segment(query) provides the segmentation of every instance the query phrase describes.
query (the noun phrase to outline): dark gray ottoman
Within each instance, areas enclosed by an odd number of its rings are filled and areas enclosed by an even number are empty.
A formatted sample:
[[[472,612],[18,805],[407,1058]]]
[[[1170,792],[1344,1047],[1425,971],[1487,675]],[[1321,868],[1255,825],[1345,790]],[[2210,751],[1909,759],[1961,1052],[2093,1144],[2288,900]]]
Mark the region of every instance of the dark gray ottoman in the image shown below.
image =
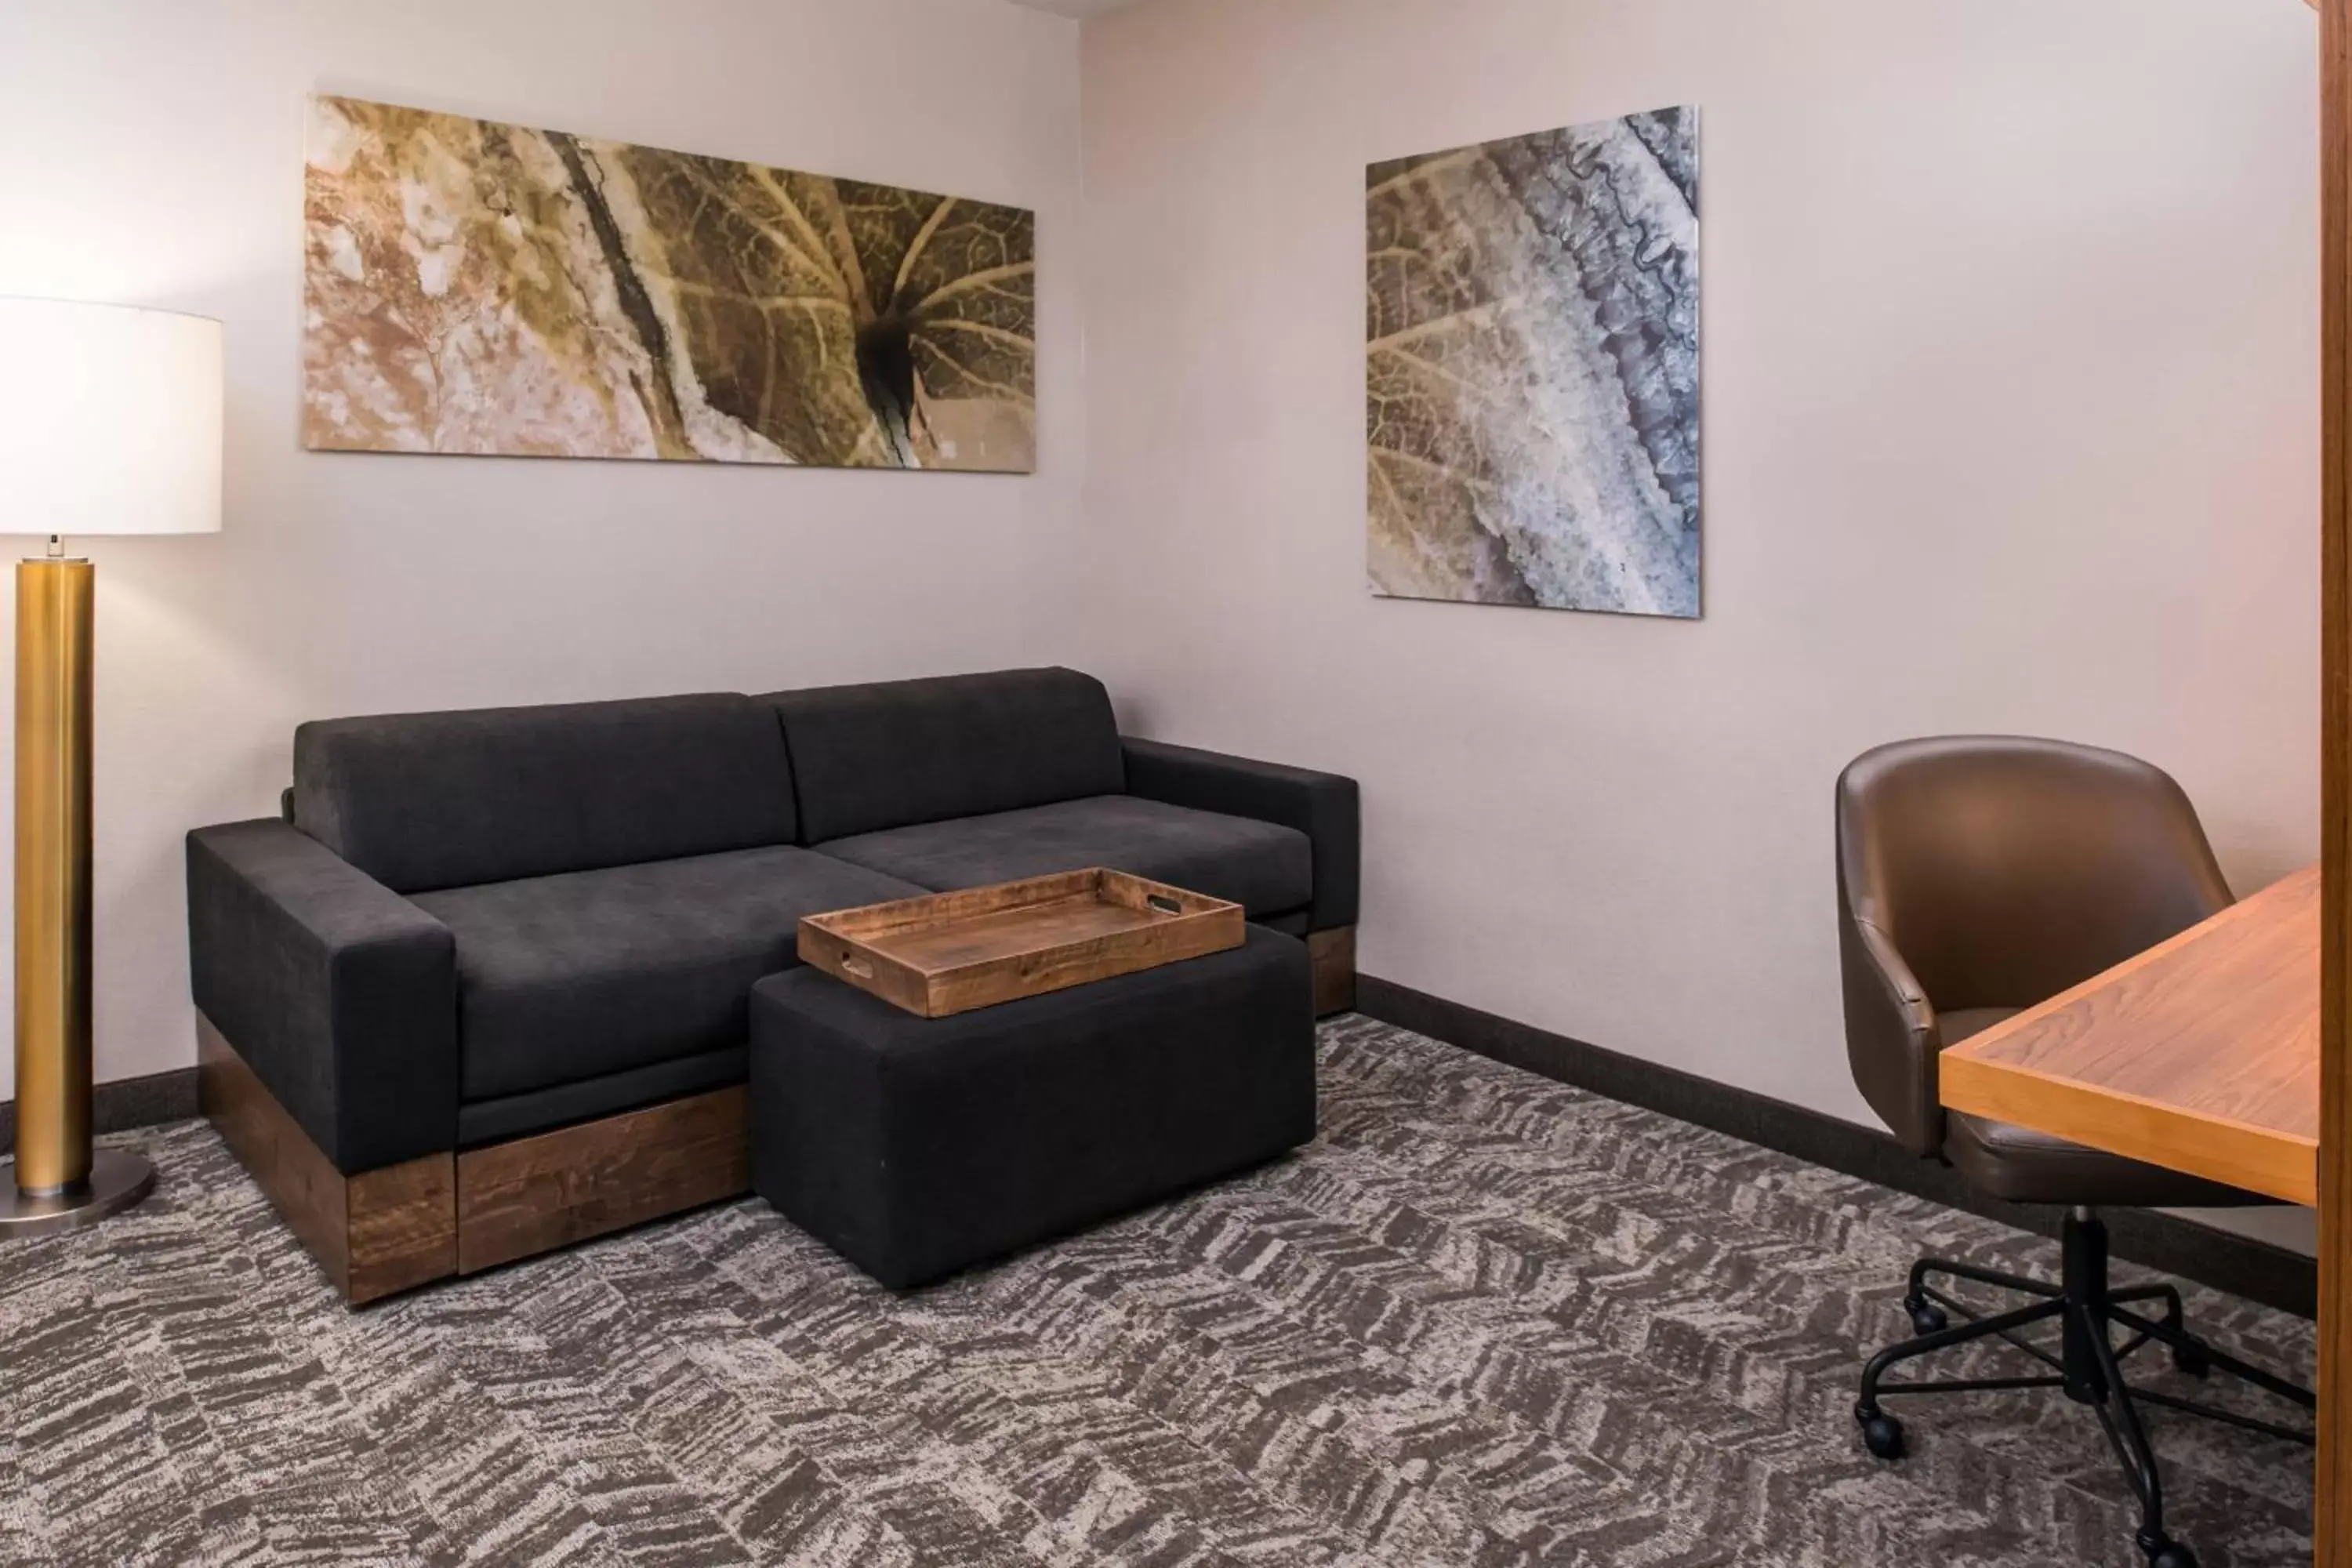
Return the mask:
[[[784,1215],[891,1288],[917,1285],[1275,1156],[1313,1137],[1316,1113],[1312,988],[1307,948],[1297,940],[1253,926],[1240,949],[939,1019],[924,1020],[809,967],[765,978],[752,991],[751,1064],[752,1173],[756,1190]]]

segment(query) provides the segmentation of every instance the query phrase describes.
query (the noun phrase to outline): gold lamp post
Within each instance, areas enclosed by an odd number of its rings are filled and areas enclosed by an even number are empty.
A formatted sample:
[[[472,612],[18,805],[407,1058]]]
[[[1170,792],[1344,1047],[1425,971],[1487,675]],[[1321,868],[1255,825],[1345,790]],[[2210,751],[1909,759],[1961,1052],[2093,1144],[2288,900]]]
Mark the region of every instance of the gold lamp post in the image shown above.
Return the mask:
[[[83,1225],[135,1204],[153,1186],[153,1168],[135,1154],[92,1150],[91,797],[94,565],[63,554],[65,535],[215,531],[220,527],[222,386],[220,323],[173,312],[44,300],[0,299],[0,531],[48,535],[48,554],[17,564],[15,784],[15,1163],[0,1174],[0,1238]]]

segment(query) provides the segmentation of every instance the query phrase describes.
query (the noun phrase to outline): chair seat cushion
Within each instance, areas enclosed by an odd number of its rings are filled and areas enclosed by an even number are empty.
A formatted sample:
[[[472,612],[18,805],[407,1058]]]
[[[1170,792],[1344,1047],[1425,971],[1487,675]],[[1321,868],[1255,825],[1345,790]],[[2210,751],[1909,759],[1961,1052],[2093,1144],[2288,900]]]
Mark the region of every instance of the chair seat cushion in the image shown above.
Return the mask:
[[[1251,917],[1277,915],[1307,907],[1312,895],[1311,849],[1307,836],[1292,828],[1118,794],[890,829],[830,840],[816,847],[824,853],[940,892],[1098,866],[1118,869],[1241,904]]]
[[[429,892],[413,899],[454,933],[457,965],[462,1102],[469,1103],[568,1084],[740,1044],[748,1037],[748,994],[754,981],[793,964],[796,925],[803,915],[920,895],[924,889],[796,847],[772,847]]]
[[[2274,1203],[2263,1196],[2081,1145],[2044,1132],[1955,1111],[1947,1113],[1944,1156],[1968,1183],[1990,1195],[2012,1202],[2134,1206],[2236,1206]],[[1948,1048],[2021,1011],[2012,1006],[1944,1011],[1937,1015],[1943,1044]]]
[[[2216,1207],[2275,1204],[2275,1199],[2093,1149],[2034,1130],[1952,1111],[1948,1114],[1944,1155],[1970,1186],[2010,1202],[2143,1207]]]
[[[1983,1007],[1969,1009],[1939,1010],[1937,1016],[1943,1047],[1949,1047],[2015,1015],[2023,1009],[2010,1007]]]
[[[2231,1208],[2278,1202],[2266,1196],[2105,1152],[2015,1124],[1950,1111],[1943,1127],[1943,1156],[1972,1188],[2012,1204],[2087,1204],[2095,1208]]]

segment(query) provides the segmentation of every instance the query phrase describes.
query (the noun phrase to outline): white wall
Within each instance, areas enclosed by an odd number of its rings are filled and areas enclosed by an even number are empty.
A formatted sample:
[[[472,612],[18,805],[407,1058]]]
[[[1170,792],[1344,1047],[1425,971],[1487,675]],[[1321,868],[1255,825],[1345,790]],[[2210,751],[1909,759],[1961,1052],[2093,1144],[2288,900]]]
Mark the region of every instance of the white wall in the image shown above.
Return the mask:
[[[0,291],[157,303],[226,318],[230,377],[227,531],[214,539],[100,542],[99,1076],[118,1079],[191,1061],[178,837],[189,825],[272,810],[296,721],[326,713],[805,682],[1058,658],[1099,670],[1145,731],[1350,771],[1366,788],[1366,971],[1550,1028],[1859,1120],[1839,1043],[1829,866],[1828,787],[1847,756],[1894,734],[1977,728],[2042,731],[2123,746],[2170,766],[2191,790],[2242,890],[2316,854],[2315,23],[2288,0],[1154,0],[1076,26],[988,0],[413,0],[372,6],[278,0],[9,0],[0,6]],[[958,192],[1040,209],[1042,471],[1031,479],[301,453],[297,445],[301,96],[313,88]],[[1696,625],[1370,599],[1363,588],[1362,165],[1372,160],[1684,100],[1703,105],[1706,618]]]
[[[982,0],[408,0],[365,5],[277,0],[8,0],[0,6],[0,291],[158,304],[225,319],[228,380],[226,527],[218,537],[92,542],[100,571],[96,831],[97,1072],[102,1081],[192,1063],[180,838],[189,826],[274,811],[298,720],[336,713],[770,686],[1004,665],[1028,658],[1036,558],[1057,553],[1076,516],[1083,432],[1076,285],[1078,218],[1076,23]],[[1021,204],[1039,210],[1042,427],[1034,479],[302,453],[297,437],[303,96],[318,89]],[[38,533],[44,520],[10,512],[0,475],[0,527]],[[0,1051],[0,1100],[12,1093],[12,1062]]]
[[[1363,781],[1366,841],[1364,971],[1556,1031],[1859,1121],[1870,1117],[1846,1076],[1832,925],[1831,784],[1843,763],[1872,743],[1914,732],[2013,730],[2119,746],[2172,769],[2197,802],[2235,885],[2245,891],[2316,857],[2316,23],[2296,0],[1154,0],[1085,26],[1087,542],[1077,573],[1097,584],[1080,652],[1148,733],[1343,770]],[[1363,180],[1367,162],[1680,102],[1702,105],[1705,619],[1697,624],[1370,598],[1364,584]]]

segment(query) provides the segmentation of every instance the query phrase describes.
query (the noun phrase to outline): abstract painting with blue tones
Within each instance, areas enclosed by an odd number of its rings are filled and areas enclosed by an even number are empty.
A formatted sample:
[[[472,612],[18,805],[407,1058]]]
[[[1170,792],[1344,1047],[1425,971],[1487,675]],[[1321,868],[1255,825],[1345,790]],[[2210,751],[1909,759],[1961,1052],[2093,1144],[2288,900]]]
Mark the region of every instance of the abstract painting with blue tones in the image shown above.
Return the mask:
[[[1381,595],[1684,617],[1700,615],[1698,110],[1682,106],[1370,165],[1367,180],[1369,578]]]

